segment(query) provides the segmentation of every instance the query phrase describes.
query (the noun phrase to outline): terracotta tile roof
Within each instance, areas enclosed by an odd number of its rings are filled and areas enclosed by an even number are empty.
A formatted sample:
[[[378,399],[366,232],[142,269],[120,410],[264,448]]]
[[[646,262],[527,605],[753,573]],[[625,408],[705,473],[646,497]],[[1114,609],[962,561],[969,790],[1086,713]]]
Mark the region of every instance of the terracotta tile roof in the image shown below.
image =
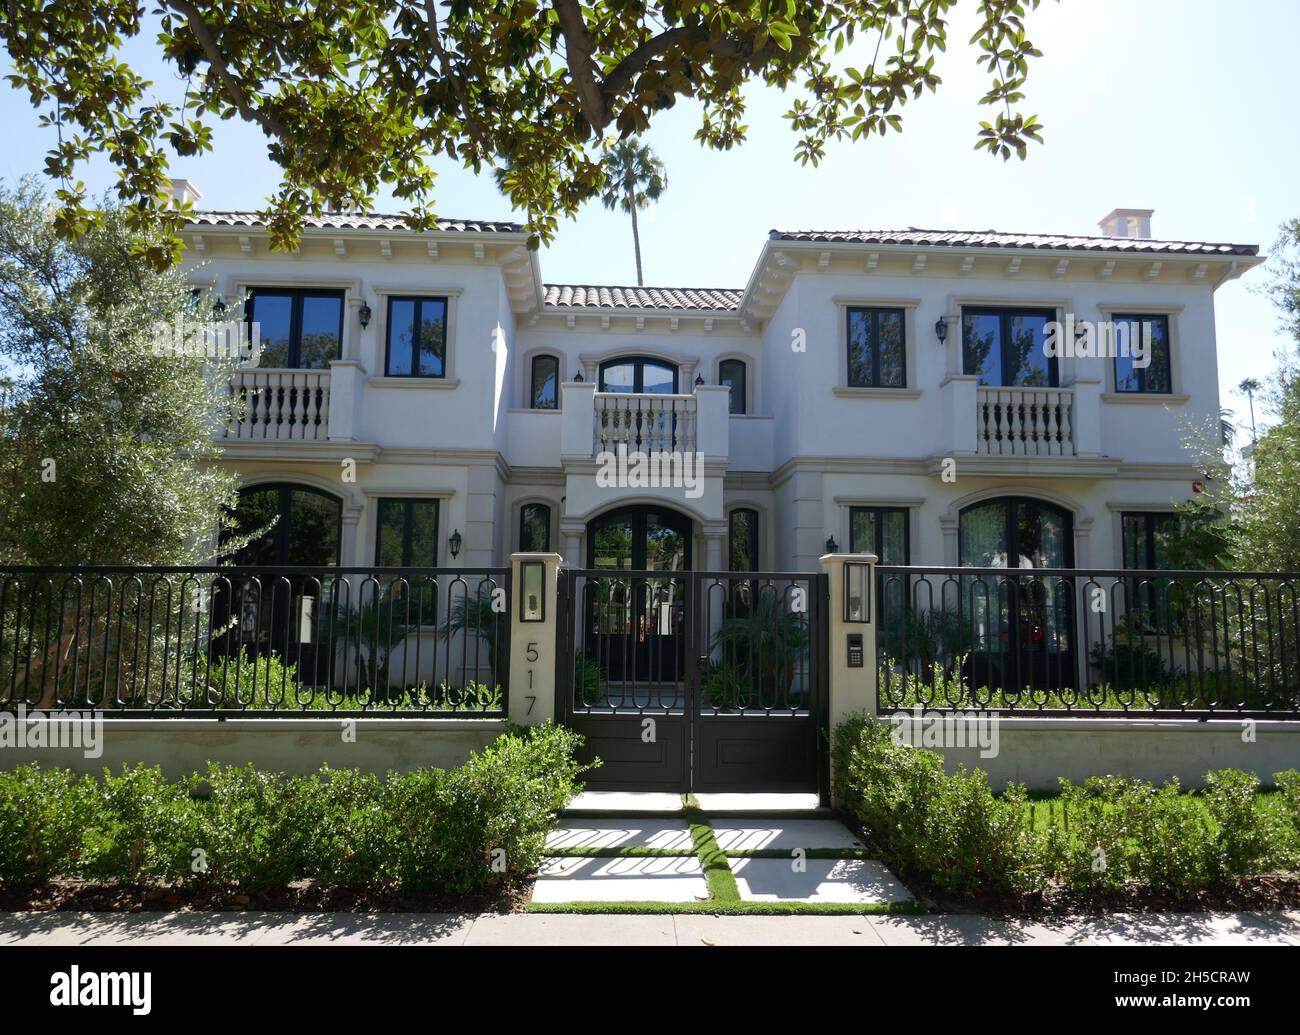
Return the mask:
[[[1244,256],[1258,255],[1258,246],[1252,245],[1090,236],[1007,233],[996,231],[950,231],[909,228],[897,231],[790,231],[772,230],[769,235],[772,240],[912,246],[947,246],[955,248],[1015,248],[1072,250],[1098,252]]]
[[[559,307],[682,310],[728,312],[737,312],[743,293],[742,289],[667,287],[648,287],[589,285],[569,285],[547,284],[545,288],[545,305]]]
[[[402,216],[390,214],[331,213],[307,218],[305,224],[308,229],[365,230],[380,230],[403,231],[409,229]],[[258,213],[242,211],[201,211],[193,213],[188,226],[200,226],[261,227],[265,225]],[[439,218],[436,223],[436,229],[441,232],[509,233],[524,233],[522,224],[510,222]]]

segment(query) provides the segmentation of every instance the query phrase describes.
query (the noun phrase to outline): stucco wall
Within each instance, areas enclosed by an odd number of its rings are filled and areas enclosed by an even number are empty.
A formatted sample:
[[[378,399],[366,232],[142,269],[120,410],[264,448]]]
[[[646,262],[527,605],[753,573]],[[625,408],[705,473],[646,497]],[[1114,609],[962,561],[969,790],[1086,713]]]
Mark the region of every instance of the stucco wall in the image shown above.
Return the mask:
[[[1233,768],[1256,773],[1269,785],[1275,772],[1300,767],[1300,722],[1258,721],[1253,726],[1254,741],[1244,740],[1245,724],[1238,720],[1187,721],[1179,720],[1002,719],[998,725],[998,752],[992,757],[983,757],[978,746],[936,748],[952,771],[960,765],[987,772],[994,787],[1000,788],[1011,782],[1024,783],[1031,790],[1057,790],[1061,776],[1078,783],[1090,776],[1113,774],[1161,782],[1176,776],[1184,786],[1203,786],[1207,770]]]
[[[0,770],[34,762],[44,767],[61,766],[83,774],[99,774],[106,767],[116,771],[126,764],[160,765],[166,777],[173,778],[204,769],[209,761],[236,765],[255,764],[259,769],[307,774],[327,764],[335,768],[355,768],[381,773],[426,767],[449,768],[465,762],[469,755],[493,742],[507,727],[503,719],[360,719],[355,722],[355,739],[345,741],[343,720],[300,719],[236,720],[184,719],[107,720],[103,720],[102,755],[90,759],[82,749],[9,747],[0,752]]]

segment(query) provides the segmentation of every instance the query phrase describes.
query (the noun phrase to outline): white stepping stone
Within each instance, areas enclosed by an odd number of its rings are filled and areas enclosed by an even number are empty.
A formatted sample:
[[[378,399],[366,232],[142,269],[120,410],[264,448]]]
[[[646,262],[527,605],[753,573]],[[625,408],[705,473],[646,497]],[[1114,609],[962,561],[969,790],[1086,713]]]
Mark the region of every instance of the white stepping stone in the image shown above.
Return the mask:
[[[767,849],[785,850],[802,849],[844,849],[863,848],[862,842],[845,826],[837,821],[824,819],[795,819],[729,818],[713,820],[714,835],[720,848],[725,852]]]
[[[670,819],[643,819],[627,818],[611,820],[597,819],[564,818],[547,837],[547,848],[555,852],[581,847],[598,848],[648,848],[693,854],[695,850],[688,825],[684,820]]]
[[[541,867],[533,890],[532,901],[540,903],[559,903],[589,901],[628,901],[690,902],[707,899],[708,891],[699,860],[694,857],[635,857],[601,858],[561,857],[545,859]]]
[[[742,899],[746,901],[795,901],[811,903],[849,903],[864,904],[908,901],[912,899],[910,892],[880,863],[870,860],[832,859],[805,859],[800,862],[802,873],[796,868],[794,859],[741,858],[729,860]]]
[[[569,805],[565,812],[601,811],[631,813],[651,811],[656,812],[680,811],[682,807],[681,795],[675,793],[659,792],[588,791],[581,792]]]

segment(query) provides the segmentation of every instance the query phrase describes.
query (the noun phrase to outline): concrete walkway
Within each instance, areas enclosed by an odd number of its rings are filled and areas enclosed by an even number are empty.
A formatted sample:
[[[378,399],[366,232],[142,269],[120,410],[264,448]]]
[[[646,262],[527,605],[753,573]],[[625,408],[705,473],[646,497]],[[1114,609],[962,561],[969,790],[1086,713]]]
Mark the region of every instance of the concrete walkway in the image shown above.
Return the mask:
[[[1300,945],[1300,912],[1278,913],[1121,915],[1059,923],[1001,921],[973,915],[728,917],[701,915],[651,916],[616,915],[324,914],[220,913],[136,914],[0,913],[0,945],[92,946],[97,945],[315,945],[416,946],[424,945],[611,946],[727,946],[1104,945]]]

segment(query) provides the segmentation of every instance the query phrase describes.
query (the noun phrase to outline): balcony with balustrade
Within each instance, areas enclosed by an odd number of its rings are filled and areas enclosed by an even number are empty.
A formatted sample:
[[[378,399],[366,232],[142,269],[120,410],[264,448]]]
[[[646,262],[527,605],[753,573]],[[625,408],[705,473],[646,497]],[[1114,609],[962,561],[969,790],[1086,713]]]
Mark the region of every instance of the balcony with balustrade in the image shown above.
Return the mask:
[[[360,371],[356,362],[336,360],[325,369],[242,367],[229,374],[226,389],[231,406],[226,418],[214,427],[214,437],[227,453],[251,456],[262,455],[258,447],[274,447],[276,457],[287,458],[295,448],[310,456],[316,451],[328,450],[331,443],[344,447],[354,439],[355,405],[360,387]]]
[[[1101,401],[1099,381],[1077,377],[1070,385],[1053,387],[1023,385],[1005,386],[980,385],[974,375],[949,375],[941,387],[941,455],[930,458],[931,473],[942,473],[944,459],[951,457],[967,470],[1009,475],[1098,477],[1114,470],[1116,459],[1101,455],[1100,440]]]

